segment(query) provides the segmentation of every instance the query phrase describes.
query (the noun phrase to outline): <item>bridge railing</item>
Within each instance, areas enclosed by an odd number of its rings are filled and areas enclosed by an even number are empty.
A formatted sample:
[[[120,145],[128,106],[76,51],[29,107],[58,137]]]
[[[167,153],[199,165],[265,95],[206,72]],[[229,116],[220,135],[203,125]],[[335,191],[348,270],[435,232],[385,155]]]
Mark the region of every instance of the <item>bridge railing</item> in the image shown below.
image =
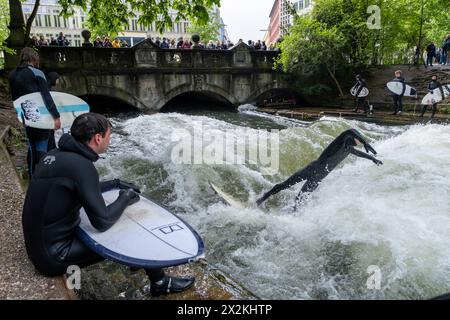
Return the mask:
[[[154,47],[151,43],[145,41],[140,44],[131,48],[109,48],[87,47],[39,47],[41,67],[48,70],[73,71],[81,69],[86,70],[97,70],[105,72],[117,72],[121,70],[146,69],[157,69],[166,70],[171,72],[184,71],[188,69],[216,70],[231,70],[237,68],[244,68],[265,71],[273,70],[273,62],[278,53],[274,51],[255,51],[242,44],[228,50],[182,49],[162,49]]]

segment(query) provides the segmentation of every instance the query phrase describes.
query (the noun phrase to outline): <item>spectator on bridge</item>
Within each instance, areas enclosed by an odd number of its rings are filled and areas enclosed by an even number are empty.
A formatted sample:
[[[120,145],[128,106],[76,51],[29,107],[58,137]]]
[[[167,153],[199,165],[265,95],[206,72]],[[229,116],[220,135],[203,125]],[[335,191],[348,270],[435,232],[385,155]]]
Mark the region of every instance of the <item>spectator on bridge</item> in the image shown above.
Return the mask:
[[[176,48],[179,49],[183,48],[183,46],[184,42],[182,37],[181,36],[178,40]]]
[[[123,48],[129,48],[130,46],[126,40],[123,40],[121,46]]]
[[[230,40],[227,40],[227,49],[229,49],[233,47],[234,46],[234,42],[233,44]]]
[[[103,47],[103,43],[100,37],[98,36],[97,36],[93,44],[94,47]]]
[[[266,41],[262,41],[261,50],[266,51],[267,50],[267,46],[265,42]]]
[[[167,38],[163,37],[163,39],[160,45],[161,48],[164,49],[169,49],[169,46],[170,48],[168,41],[167,43]]]
[[[254,44],[254,49],[257,50],[261,50],[261,47],[262,45],[260,40],[259,40],[255,43]]]
[[[216,49],[216,47],[212,40],[211,40],[208,42],[207,49],[214,50]]]
[[[33,47],[38,47],[39,45],[39,41],[37,37],[36,36],[32,36],[30,43],[30,46]]]
[[[253,50],[255,49],[255,48],[254,44],[252,40],[249,40],[248,43],[249,48]]]
[[[161,47],[161,44],[160,37],[156,37],[156,40],[154,42],[156,46]]]
[[[115,48],[120,48],[121,46],[121,42],[119,38],[117,37],[115,37],[111,44],[112,44],[112,47]]]
[[[57,42],[58,46],[69,46],[70,44],[70,43],[66,38],[63,33],[64,32],[60,32],[58,38],[57,37]]]
[[[175,40],[176,39],[172,39],[170,42],[170,44],[169,48],[172,49],[177,49],[177,44]]]
[[[185,40],[182,47],[184,49],[191,49],[191,43],[187,40]]]
[[[48,46],[49,44],[47,40],[45,39],[43,35],[41,35],[39,40],[38,42],[40,46]]]
[[[55,38],[52,36],[50,42],[50,46],[57,46],[58,44]]]
[[[110,37],[105,37],[103,43],[103,47],[107,47],[108,48],[112,47],[112,44],[109,38]]]

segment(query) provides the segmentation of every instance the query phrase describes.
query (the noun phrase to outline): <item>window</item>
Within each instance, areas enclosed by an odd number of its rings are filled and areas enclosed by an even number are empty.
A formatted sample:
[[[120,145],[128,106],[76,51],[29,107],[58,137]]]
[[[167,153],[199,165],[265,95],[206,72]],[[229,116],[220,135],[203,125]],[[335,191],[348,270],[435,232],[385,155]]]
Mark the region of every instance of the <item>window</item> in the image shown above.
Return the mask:
[[[137,31],[137,19],[132,19],[132,29],[133,31]]]
[[[55,15],[53,16],[54,18],[54,26],[55,28],[59,28],[61,27],[60,23],[59,16]]]
[[[52,27],[51,22],[51,16],[49,15],[44,15],[45,25],[45,27]]]
[[[42,25],[41,15],[39,13],[37,16],[36,14],[35,20],[34,22],[36,27],[41,27]]]

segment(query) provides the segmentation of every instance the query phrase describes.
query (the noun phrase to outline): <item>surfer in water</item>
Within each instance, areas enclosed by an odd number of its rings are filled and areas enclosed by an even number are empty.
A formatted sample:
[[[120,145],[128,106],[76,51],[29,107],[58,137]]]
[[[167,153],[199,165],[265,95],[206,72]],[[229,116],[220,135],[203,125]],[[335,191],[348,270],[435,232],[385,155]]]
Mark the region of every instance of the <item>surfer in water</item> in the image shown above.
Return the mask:
[[[314,191],[325,177],[350,154],[373,161],[376,165],[382,165],[382,162],[369,154],[370,152],[376,155],[376,152],[357,130],[351,129],[341,134],[324,150],[320,157],[293,175],[285,181],[276,185],[255,202],[260,205],[271,196],[276,194],[302,181],[306,181],[296,199],[296,205],[302,201],[305,193]],[[366,149],[366,153],[353,148],[362,143]]]
[[[76,118],[71,128],[71,134],[64,134],[59,141],[59,149],[52,150],[39,162],[28,189],[23,209],[22,222],[27,254],[37,270],[47,276],[57,276],[66,274],[68,266],[75,265],[82,268],[104,260],[104,258],[88,248],[77,236],[76,230],[80,222],[80,210],[83,206],[93,227],[101,232],[108,230],[117,222],[126,208],[139,201],[139,188],[133,184],[116,179],[99,183],[99,176],[93,163],[99,159],[99,154],[105,153],[110,143],[111,124],[104,116],[93,113],[87,113]],[[178,278],[166,276],[163,269],[145,269],[151,283],[151,295],[157,296],[174,292],[180,292],[192,286],[195,278]],[[121,189],[117,200],[106,207],[102,193],[113,189]]]

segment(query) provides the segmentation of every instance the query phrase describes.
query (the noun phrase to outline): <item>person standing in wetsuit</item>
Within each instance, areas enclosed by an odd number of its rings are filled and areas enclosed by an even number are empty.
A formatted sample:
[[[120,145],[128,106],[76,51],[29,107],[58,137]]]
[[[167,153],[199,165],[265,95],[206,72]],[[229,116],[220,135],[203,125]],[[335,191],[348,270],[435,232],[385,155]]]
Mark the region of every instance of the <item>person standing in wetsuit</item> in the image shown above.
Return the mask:
[[[41,93],[44,102],[47,109],[54,119],[55,123],[54,129],[57,130],[61,127],[60,115],[52,98],[49,92],[48,84],[45,75],[41,70],[37,69],[39,65],[39,55],[31,48],[26,47],[21,51],[19,59],[19,66],[11,72],[9,80],[12,98],[13,101],[24,95],[37,92]],[[39,161],[48,152],[48,143],[51,130],[33,128],[26,126],[25,129],[29,145],[27,154],[28,172],[30,178],[33,176],[35,167]],[[27,117],[26,111],[24,116]]]
[[[104,116],[93,113],[87,113],[76,118],[71,128],[71,134],[64,134],[59,141],[59,148],[49,152],[38,165],[29,186],[23,208],[22,220],[26,249],[30,259],[38,271],[47,276],[56,276],[65,274],[69,266],[76,265],[82,268],[99,262],[105,259],[84,245],[76,235],[76,229],[80,222],[80,207],[84,208],[93,227],[102,233],[112,227],[121,216],[126,207],[139,201],[139,188],[132,184],[117,179],[100,183],[99,176],[93,163],[99,159],[99,154],[106,152],[110,141],[111,124]],[[195,278],[177,278],[166,276],[163,269],[147,269],[146,272],[151,282],[151,292],[153,296],[182,291],[192,286]],[[101,194],[113,189],[121,189],[117,200],[107,207]]]
[[[437,81],[437,76],[435,75],[432,76],[432,81],[430,82],[428,86],[428,90],[430,93],[437,89],[442,91],[441,92],[442,96],[444,97],[444,95],[441,83]],[[437,103],[434,103],[432,106],[432,114],[430,119],[433,119],[437,109]],[[423,105],[420,117],[423,117],[426,111],[427,111],[428,105]]]
[[[393,106],[394,112],[391,114],[394,115],[401,114],[403,110],[403,98],[406,87],[404,77],[402,77],[402,72],[401,70],[397,70],[396,72],[395,70],[395,78],[391,81],[398,82],[399,82],[403,84],[403,91],[400,95],[396,94],[393,93]]]
[[[296,203],[301,202],[305,193],[314,191],[325,177],[350,154],[373,161],[376,165],[382,165],[382,162],[369,154],[370,151],[376,156],[376,152],[357,130],[351,129],[341,134],[326,148],[318,159],[310,163],[310,164],[293,175],[285,181],[276,185],[259,199],[256,202],[258,206],[262,204],[268,198],[302,181],[306,181],[296,199]],[[361,143],[365,146],[367,154],[354,148],[354,147]]]
[[[360,92],[365,88],[366,88],[366,83],[365,81],[359,73],[356,77],[356,83],[354,86],[356,94],[355,93],[356,101],[356,107],[352,111],[357,113],[359,108],[364,108],[365,113],[368,113],[368,106],[367,106],[365,101],[365,97],[359,97]]]

